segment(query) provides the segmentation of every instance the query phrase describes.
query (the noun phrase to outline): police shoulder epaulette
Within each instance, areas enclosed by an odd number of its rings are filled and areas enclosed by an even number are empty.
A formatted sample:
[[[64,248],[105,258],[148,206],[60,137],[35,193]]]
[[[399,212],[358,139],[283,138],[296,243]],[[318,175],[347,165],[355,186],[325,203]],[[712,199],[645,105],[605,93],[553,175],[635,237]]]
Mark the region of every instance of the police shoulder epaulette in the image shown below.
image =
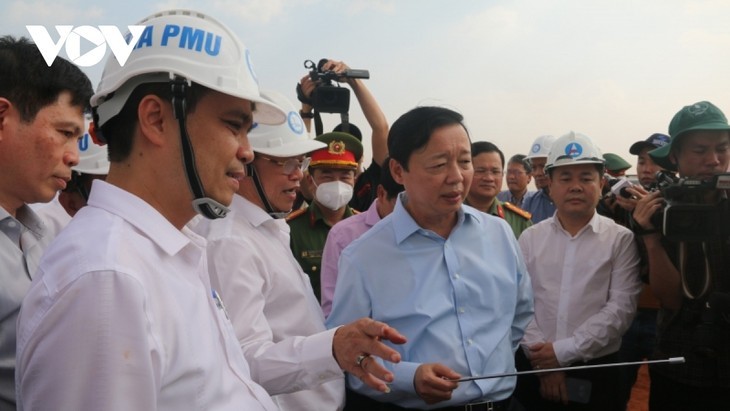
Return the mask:
[[[532,216],[530,212],[524,210],[509,202],[504,202],[503,205],[509,210],[515,213],[528,220],[530,220]]]
[[[285,221],[290,221],[304,214],[307,210],[308,209],[301,209],[300,207],[300,209],[293,211],[288,215],[286,216]]]

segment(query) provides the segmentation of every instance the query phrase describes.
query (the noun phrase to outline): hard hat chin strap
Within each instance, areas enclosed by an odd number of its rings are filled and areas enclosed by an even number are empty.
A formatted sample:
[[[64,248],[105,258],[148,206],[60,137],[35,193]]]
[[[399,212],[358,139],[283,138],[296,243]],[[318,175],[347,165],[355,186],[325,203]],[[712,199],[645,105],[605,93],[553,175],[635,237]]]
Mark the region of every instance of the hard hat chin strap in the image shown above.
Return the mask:
[[[252,178],[254,185],[257,191],[258,195],[262,202],[265,210],[272,218],[277,219],[286,217],[290,212],[284,212],[276,211],[270,203],[266,195],[261,181],[255,168],[252,164],[247,164],[245,165],[247,176]]]
[[[194,197],[192,204],[193,208],[200,214],[209,219],[224,218],[230,210],[225,206],[214,200],[205,196],[205,193],[196,168],[194,152],[186,127],[186,93],[188,86],[187,81],[183,78],[176,76],[171,82],[173,112],[179,123],[181,142],[181,149],[183,157],[183,164],[187,180]]]

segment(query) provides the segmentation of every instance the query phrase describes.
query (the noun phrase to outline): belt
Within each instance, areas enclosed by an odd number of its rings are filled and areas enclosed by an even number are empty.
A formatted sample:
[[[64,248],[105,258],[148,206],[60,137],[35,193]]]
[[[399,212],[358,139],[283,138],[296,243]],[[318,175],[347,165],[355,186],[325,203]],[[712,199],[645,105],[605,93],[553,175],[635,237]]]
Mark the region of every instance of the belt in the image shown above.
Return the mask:
[[[485,401],[476,403],[472,403],[463,405],[446,407],[437,409],[437,410],[442,411],[508,411],[511,401],[511,397],[504,400],[498,401]]]

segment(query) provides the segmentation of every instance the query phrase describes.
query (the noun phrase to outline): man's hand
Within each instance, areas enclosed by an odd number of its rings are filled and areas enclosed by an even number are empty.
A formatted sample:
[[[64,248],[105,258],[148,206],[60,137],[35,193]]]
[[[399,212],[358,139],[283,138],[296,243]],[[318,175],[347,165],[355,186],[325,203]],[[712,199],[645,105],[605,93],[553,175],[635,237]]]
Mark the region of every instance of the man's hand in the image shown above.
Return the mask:
[[[621,207],[631,213],[635,208],[638,200],[647,194],[647,192],[644,188],[639,185],[632,185],[631,187],[627,187],[626,190],[631,195],[628,199],[620,195],[616,197],[616,203]]]
[[[311,101],[311,96],[313,91],[315,87],[315,84],[308,74],[301,78],[297,86],[297,90],[298,98],[302,103],[302,111],[308,112],[312,110]]]
[[[538,343],[528,347],[531,366],[535,369],[542,369],[557,368],[561,366],[555,354],[552,342],[545,342],[543,343]]]
[[[644,230],[651,230],[655,228],[651,222],[651,218],[662,206],[663,208],[664,201],[660,191],[654,191],[641,196],[638,201],[632,215],[635,222]],[[638,197],[640,193],[639,191],[635,191]]]
[[[451,399],[453,391],[459,386],[457,380],[462,376],[446,366],[438,363],[429,363],[423,364],[417,368],[414,378],[414,386],[417,394],[428,404],[432,404]]]
[[[549,401],[558,402],[568,405],[568,396],[566,382],[566,377],[564,372],[550,372],[552,373],[539,374],[538,376],[540,383],[540,393],[543,398]]]
[[[370,356],[375,356],[394,363],[400,362],[401,358],[398,352],[384,344],[380,340],[387,340],[395,344],[402,344],[406,342],[406,338],[393,328],[383,323],[367,318],[362,318],[358,320],[338,328],[334,335],[333,342],[333,354],[341,369],[359,378],[368,386],[382,392],[388,392],[390,388],[385,384],[393,381],[393,374],[387,370]]]

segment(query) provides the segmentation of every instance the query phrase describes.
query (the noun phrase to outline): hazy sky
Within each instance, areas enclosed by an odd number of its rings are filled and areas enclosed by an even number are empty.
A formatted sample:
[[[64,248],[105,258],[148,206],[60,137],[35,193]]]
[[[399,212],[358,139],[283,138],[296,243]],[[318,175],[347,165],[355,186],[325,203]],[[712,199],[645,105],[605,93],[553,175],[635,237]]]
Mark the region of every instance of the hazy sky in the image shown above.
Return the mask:
[[[682,106],[707,99],[730,114],[730,0],[530,0],[502,1],[368,0],[265,0],[152,1],[4,0],[0,34],[28,35],[25,24],[44,24],[55,39],[54,24],[128,26],[156,11],[172,8],[189,8],[207,13],[229,25],[251,50],[261,87],[280,91],[296,102],[294,85],[306,72],[302,62],[326,57],[343,60],[353,68],[369,69],[371,76],[367,83],[391,123],[406,111],[418,105],[443,105],[463,113],[473,140],[494,141],[507,155],[526,153],[535,137],[544,134],[562,135],[571,130],[591,136],[604,152],[615,152],[634,164],[636,159],[627,152],[630,145],[654,132],[666,132],[670,119]],[[350,120],[368,133],[367,125],[355,102],[350,109]],[[99,82],[102,66],[84,68],[95,85]],[[324,115],[327,130],[339,122],[338,115]]]

